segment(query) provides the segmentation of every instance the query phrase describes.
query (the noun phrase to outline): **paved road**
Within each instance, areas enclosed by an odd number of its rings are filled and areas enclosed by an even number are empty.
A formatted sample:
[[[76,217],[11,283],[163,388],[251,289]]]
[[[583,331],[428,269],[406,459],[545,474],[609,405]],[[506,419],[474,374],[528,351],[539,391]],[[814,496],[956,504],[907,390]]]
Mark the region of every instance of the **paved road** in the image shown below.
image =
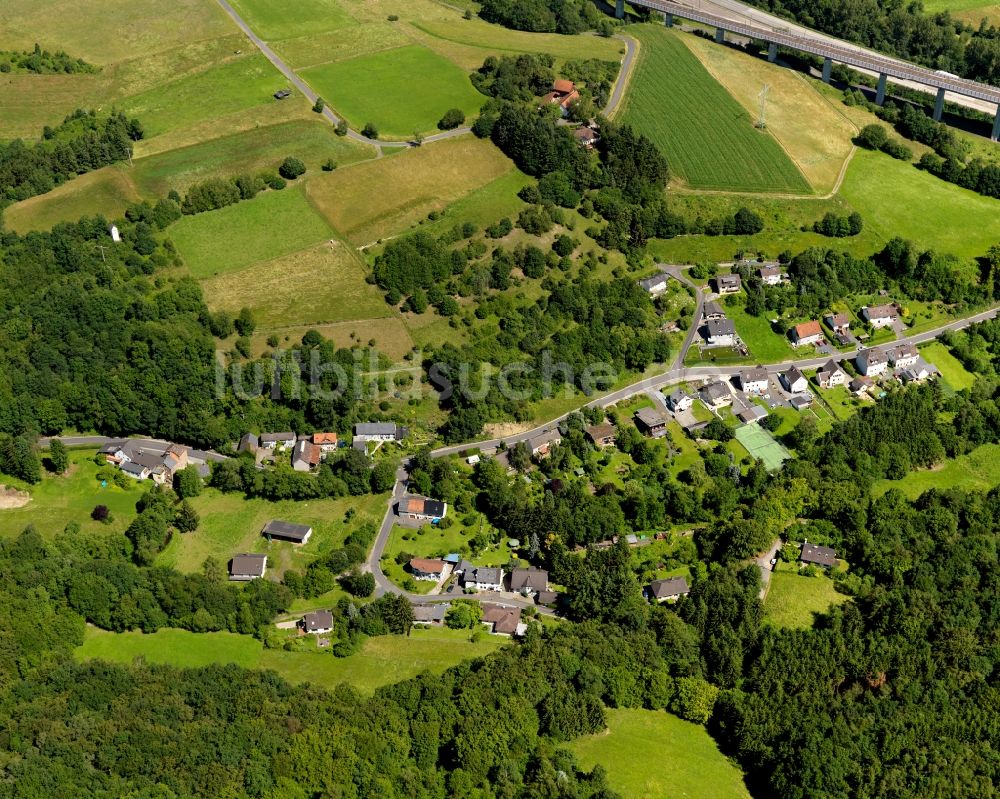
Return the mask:
[[[608,102],[603,110],[603,115],[610,120],[618,109],[631,76],[631,72],[638,47],[638,41],[632,37],[620,34],[613,37],[624,42],[626,49],[617,78],[612,89]]]
[[[288,80],[296,88],[313,104],[318,96],[268,44],[258,36],[232,6],[225,0],[217,0],[217,2],[243,32],[265,56]],[[371,139],[350,128],[347,137],[355,141],[374,146],[381,156],[383,148],[404,148],[418,146],[412,141],[383,141]],[[470,128],[462,127],[425,137],[423,142],[428,143],[460,136],[470,132]],[[341,120],[330,107],[325,106],[323,116],[336,126]]]
[[[693,289],[695,293],[696,305],[692,321],[684,341],[673,363],[672,368],[680,368],[683,364],[689,350],[692,345],[700,327],[700,320],[702,319],[705,300],[704,290],[687,277],[682,267],[675,265],[666,267],[667,273],[683,284]]]

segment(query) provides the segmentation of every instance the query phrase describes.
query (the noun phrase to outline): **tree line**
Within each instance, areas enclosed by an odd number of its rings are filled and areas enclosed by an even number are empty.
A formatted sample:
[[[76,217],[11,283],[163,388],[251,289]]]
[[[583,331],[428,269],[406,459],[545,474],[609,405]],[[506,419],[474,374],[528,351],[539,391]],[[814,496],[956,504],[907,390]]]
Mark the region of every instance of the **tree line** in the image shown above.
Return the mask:
[[[62,50],[52,51],[42,49],[39,44],[35,43],[34,48],[28,51],[0,50],[0,73],[23,72],[38,74],[72,74],[97,72],[97,68],[80,58],[74,58]]]

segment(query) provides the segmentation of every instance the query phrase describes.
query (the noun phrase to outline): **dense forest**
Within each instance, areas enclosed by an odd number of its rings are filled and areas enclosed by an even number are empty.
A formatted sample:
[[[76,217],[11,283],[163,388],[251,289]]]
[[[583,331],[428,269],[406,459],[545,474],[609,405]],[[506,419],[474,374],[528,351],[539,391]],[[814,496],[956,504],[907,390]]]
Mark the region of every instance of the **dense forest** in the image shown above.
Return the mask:
[[[567,34],[576,34],[599,27],[606,20],[593,3],[587,0],[482,0],[479,13],[484,20],[519,30]]]

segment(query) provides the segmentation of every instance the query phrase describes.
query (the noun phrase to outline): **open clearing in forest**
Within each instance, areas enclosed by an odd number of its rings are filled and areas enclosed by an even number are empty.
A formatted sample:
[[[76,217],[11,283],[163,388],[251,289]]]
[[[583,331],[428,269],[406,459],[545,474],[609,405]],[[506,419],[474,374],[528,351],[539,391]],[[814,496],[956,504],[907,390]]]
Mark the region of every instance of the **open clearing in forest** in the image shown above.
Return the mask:
[[[692,188],[756,192],[784,192],[808,195],[813,190],[771,134],[755,128],[750,115],[712,76],[675,33],[655,25],[631,26],[629,32],[640,41],[641,47],[620,118],[648,136],[664,153],[673,173]]]
[[[647,799],[676,799],[680,797],[697,797],[701,799],[749,799],[750,795],[743,782],[740,769],[724,756],[703,727],[659,710],[629,709],[607,709],[608,731],[570,741],[565,746],[576,754],[582,766],[589,769],[599,764],[606,769],[610,787],[625,796]]]
[[[809,576],[791,571],[778,571],[771,574],[770,583],[764,605],[765,619],[776,626],[797,629],[806,629],[813,625],[816,614],[826,613],[831,606],[845,602],[850,598],[835,591],[833,580],[824,575]]]
[[[953,459],[949,459],[939,466],[929,470],[913,470],[900,480],[878,480],[873,487],[873,494],[880,496],[892,488],[900,490],[910,499],[915,499],[929,489],[959,489],[967,491],[987,491],[1000,485],[1000,444],[983,444],[966,454]]]

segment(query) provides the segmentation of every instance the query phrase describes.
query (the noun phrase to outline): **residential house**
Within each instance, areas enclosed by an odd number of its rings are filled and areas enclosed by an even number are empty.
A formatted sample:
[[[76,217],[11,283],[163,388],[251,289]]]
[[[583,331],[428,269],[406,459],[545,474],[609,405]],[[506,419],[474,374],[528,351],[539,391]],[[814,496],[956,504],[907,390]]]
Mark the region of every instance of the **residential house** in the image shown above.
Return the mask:
[[[399,517],[424,521],[434,521],[445,517],[447,512],[447,503],[441,501],[419,496],[407,496],[400,499],[397,504],[397,512]]]
[[[919,383],[937,374],[937,368],[921,359],[915,364],[907,368],[903,369],[900,375],[900,379],[905,383],[915,382]]]
[[[598,132],[589,126],[580,126],[573,131],[573,135],[578,144],[587,149],[591,149],[599,140]]]
[[[181,445],[171,444],[161,449],[157,447],[142,447],[134,439],[110,443],[99,450],[108,462],[117,466],[127,475],[139,480],[152,479],[157,485],[171,485],[175,474],[189,464],[189,450]]]
[[[543,105],[548,104],[558,104],[563,117],[568,115],[570,105],[580,97],[579,92],[577,91],[573,82],[565,79],[558,79],[553,82],[551,91],[542,98]]]
[[[723,318],[725,319],[713,319],[708,321],[704,327],[704,333],[706,341],[709,346],[733,346],[735,342],[736,336],[735,326],[731,319]]]
[[[761,419],[766,418],[768,414],[766,410],[755,404],[751,404],[739,411],[736,415],[739,420],[745,424],[751,424],[759,422]]]
[[[336,451],[339,445],[339,440],[337,432],[317,432],[312,434],[312,444],[320,449],[321,456],[325,458],[325,456]]]
[[[133,462],[127,462],[120,465],[120,470],[127,475],[139,480],[144,480],[149,478],[151,474],[149,467]]]
[[[813,401],[813,396],[809,393],[801,393],[793,396],[789,399],[789,403],[794,410],[802,411],[809,407]]]
[[[310,440],[305,438],[298,441],[293,449],[292,462],[292,467],[295,471],[304,472],[308,472],[320,463],[322,453],[319,446],[312,444]]]
[[[694,398],[680,389],[676,389],[666,398],[668,408],[673,411],[680,412],[690,409],[694,403]]]
[[[442,576],[447,566],[443,560],[436,559],[414,558],[409,561],[409,568],[414,579],[419,580],[438,581]]]
[[[706,301],[703,307],[702,318],[702,322],[715,321],[726,319],[726,315],[720,304],[714,300]]]
[[[894,304],[884,304],[882,305],[862,307],[861,312],[862,318],[871,325],[874,329],[878,329],[892,326],[898,318],[898,307]]]
[[[428,625],[439,626],[443,624],[446,613],[450,606],[450,603],[438,603],[423,605],[413,605],[414,625]]]
[[[848,377],[847,373],[841,368],[837,362],[831,359],[818,370],[816,376],[818,385],[822,388],[830,388],[844,385],[847,381]]]
[[[237,554],[231,560],[229,566],[229,581],[249,581],[255,579],[263,578],[266,570],[268,556],[259,554]]]
[[[812,544],[805,542],[802,546],[800,561],[805,564],[811,564],[826,567],[836,566],[837,562],[836,551],[829,547]]]
[[[377,422],[373,423],[360,423],[355,425],[355,439],[360,439],[365,442],[390,442],[402,440],[405,436],[405,429],[400,427],[393,422]]]
[[[677,601],[680,597],[688,595],[690,589],[684,577],[672,577],[670,578],[655,580],[650,583],[648,590],[648,595],[658,603],[666,601]]]
[[[767,393],[769,388],[769,378],[767,370],[761,366],[748,369],[744,369],[739,372],[738,378],[742,391],[747,394],[755,394],[762,395]]]
[[[727,384],[721,381],[715,381],[703,387],[699,391],[699,395],[702,400],[709,408],[716,409],[731,405],[733,401],[732,394]]]
[[[609,423],[605,423],[585,428],[585,436],[598,448],[602,448],[615,445],[616,436],[616,430],[615,426]]]
[[[238,453],[248,452],[255,455],[260,445],[259,437],[252,433],[246,433],[241,438],[238,445],[237,450]]]
[[[773,286],[782,284],[783,275],[781,265],[765,265],[757,270],[757,275],[764,285]]]
[[[886,354],[892,366],[897,369],[905,369],[916,364],[920,357],[917,349],[913,344],[904,342],[896,345],[887,349]]]
[[[720,275],[712,279],[715,292],[721,295],[738,293],[742,285],[742,278],[737,274]]]
[[[527,445],[531,451],[532,455],[541,458],[547,457],[550,452],[552,446],[561,443],[562,439],[557,429],[540,433],[528,440]]]
[[[510,575],[510,591],[519,592],[525,595],[537,594],[548,589],[548,571],[536,568],[518,568],[513,569]]]
[[[303,544],[307,543],[312,533],[312,528],[307,525],[298,524],[279,520],[272,520],[267,522],[262,531],[262,535],[272,539],[277,539],[289,541],[296,544]]]
[[[554,606],[558,601],[560,596],[558,592],[550,590],[546,590],[544,591],[540,591],[535,594],[535,598],[536,604],[546,606]]]
[[[504,587],[504,573],[501,567],[474,567],[470,570],[466,570],[463,574],[463,584],[464,588],[482,591],[502,591]]]
[[[296,442],[297,438],[294,432],[280,432],[276,433],[262,433],[259,439],[260,447],[271,450],[284,450],[294,446]]]
[[[519,608],[513,608],[492,604],[483,604],[483,610],[482,623],[487,625],[493,634],[511,636],[517,634],[521,626],[521,612]]]
[[[325,610],[320,610],[307,613],[303,616],[299,623],[299,627],[307,634],[325,634],[333,631],[333,615],[331,611]]]
[[[799,368],[793,365],[779,376],[781,381],[788,391],[796,394],[808,391],[808,381]]]
[[[825,341],[819,321],[811,320],[794,326],[791,330],[790,334],[793,346],[803,346],[821,344]]]
[[[874,383],[871,377],[864,376],[859,376],[851,381],[849,385],[849,389],[855,396],[859,396],[869,389]]]
[[[664,272],[657,275],[636,281],[641,288],[652,296],[657,296],[666,291],[668,277]]]
[[[888,367],[888,358],[882,350],[875,348],[871,348],[859,352],[855,359],[856,366],[861,374],[865,376],[877,376],[885,372]]]
[[[641,432],[656,438],[662,437],[666,434],[667,418],[656,409],[648,407],[644,407],[639,409],[635,414],[635,421]]]
[[[838,312],[836,313],[829,313],[824,316],[824,321],[829,328],[836,334],[845,334],[849,332],[850,328],[850,318],[846,313]]]

